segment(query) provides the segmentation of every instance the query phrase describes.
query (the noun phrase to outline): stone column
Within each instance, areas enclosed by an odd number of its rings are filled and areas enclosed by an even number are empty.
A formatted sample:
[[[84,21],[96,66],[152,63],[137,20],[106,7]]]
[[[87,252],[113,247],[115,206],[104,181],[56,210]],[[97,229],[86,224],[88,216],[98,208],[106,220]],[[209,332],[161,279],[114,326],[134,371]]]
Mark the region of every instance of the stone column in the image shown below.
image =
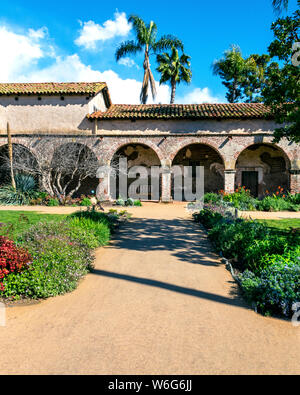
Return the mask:
[[[224,173],[224,178],[225,192],[228,193],[234,193],[235,189],[235,184],[236,170],[225,170]]]
[[[109,167],[107,166],[102,166],[98,169],[96,177],[99,179],[99,185],[98,185],[96,194],[97,198],[100,202],[111,201],[112,199],[110,195],[110,174]]]
[[[290,170],[290,187],[291,193],[300,193],[300,170]]]
[[[171,174],[171,170],[170,166],[163,166],[162,169],[162,193],[161,200],[163,203],[167,203],[172,202],[171,193],[171,178],[172,180]]]

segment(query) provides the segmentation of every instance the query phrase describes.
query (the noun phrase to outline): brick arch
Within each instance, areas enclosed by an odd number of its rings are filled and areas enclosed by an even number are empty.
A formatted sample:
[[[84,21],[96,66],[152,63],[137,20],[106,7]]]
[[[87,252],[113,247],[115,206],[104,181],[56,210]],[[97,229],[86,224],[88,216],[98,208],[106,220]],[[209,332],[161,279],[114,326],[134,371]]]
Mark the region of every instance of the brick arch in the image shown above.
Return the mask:
[[[148,140],[145,142],[138,139],[131,139],[127,141],[123,141],[116,144],[113,144],[111,148],[108,151],[107,156],[106,154],[107,160],[107,161],[111,162],[114,156],[120,149],[129,145],[136,144],[150,148],[155,152],[161,164],[163,157],[164,157],[162,151],[158,148],[156,144],[151,141]]]
[[[215,151],[216,151],[222,160],[224,165],[225,165],[225,158],[221,152],[220,153],[219,146],[215,142],[210,139],[206,139],[200,138],[202,139],[196,138],[192,138],[190,137],[179,143],[174,145],[174,149],[175,148],[168,158],[171,162],[172,163],[177,155],[182,149],[186,148],[191,145],[198,144],[209,146],[211,148]]]
[[[291,154],[278,145],[270,142],[261,142],[255,143],[252,142],[241,149],[234,154],[234,168],[236,168],[237,161],[241,154],[246,150],[251,147],[255,145],[263,145],[276,148],[280,152],[281,152],[286,162],[286,165],[287,169],[290,169],[293,158]]]

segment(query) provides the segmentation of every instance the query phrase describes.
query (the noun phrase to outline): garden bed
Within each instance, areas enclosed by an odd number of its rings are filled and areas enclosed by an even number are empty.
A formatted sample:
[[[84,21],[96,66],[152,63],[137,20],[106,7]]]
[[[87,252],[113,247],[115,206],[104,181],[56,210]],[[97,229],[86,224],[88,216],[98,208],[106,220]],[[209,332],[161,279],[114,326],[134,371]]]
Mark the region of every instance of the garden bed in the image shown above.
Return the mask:
[[[128,219],[126,210],[121,213],[111,212],[106,214],[93,211],[81,211],[68,216],[36,214],[36,213],[1,212],[0,243],[0,298],[11,304],[12,301],[17,301],[45,299],[69,292],[76,288],[80,279],[84,277],[93,267],[94,249],[108,244],[112,234],[123,220]]]
[[[238,274],[237,278],[245,297],[258,312],[267,315],[281,315],[287,317],[292,317],[294,304],[300,301],[300,232],[298,220],[278,221],[257,221],[241,219],[236,219],[231,215],[221,210],[217,205],[214,209],[210,206],[198,213],[194,213],[194,219],[204,225],[208,231],[208,236],[221,256],[227,259]]]

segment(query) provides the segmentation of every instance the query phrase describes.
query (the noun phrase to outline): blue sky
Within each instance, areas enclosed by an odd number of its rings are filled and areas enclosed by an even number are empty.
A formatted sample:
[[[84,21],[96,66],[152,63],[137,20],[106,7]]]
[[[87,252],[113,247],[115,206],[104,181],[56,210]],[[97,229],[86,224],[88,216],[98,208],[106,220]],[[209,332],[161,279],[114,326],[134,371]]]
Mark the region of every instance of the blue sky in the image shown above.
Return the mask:
[[[180,85],[177,94],[177,102],[193,103],[208,102],[225,102],[225,90],[219,78],[213,75],[211,66],[214,60],[221,57],[223,53],[232,43],[240,46],[244,55],[255,53],[265,53],[269,44],[272,40],[270,25],[277,17],[272,8],[270,0],[251,0],[247,1],[235,0],[219,0],[213,1],[191,0],[184,2],[176,0],[170,1],[153,0],[149,2],[131,0],[123,1],[100,1],[90,2],[69,0],[45,2],[34,0],[0,0],[0,46],[2,57],[0,68],[0,82],[86,81],[103,80],[108,83],[114,103],[137,103],[143,74],[142,65],[142,57],[127,59],[121,64],[117,64],[114,57],[115,50],[120,42],[134,37],[126,18],[131,14],[137,14],[146,21],[154,20],[158,26],[158,34],[173,34],[182,39],[185,45],[185,52],[192,57],[193,80],[190,86]],[[159,89],[158,102],[165,103],[169,100],[169,87],[164,86]],[[290,12],[296,9],[297,0],[290,0]],[[155,59],[150,63],[155,71]],[[158,74],[154,72],[156,80],[160,80]]]

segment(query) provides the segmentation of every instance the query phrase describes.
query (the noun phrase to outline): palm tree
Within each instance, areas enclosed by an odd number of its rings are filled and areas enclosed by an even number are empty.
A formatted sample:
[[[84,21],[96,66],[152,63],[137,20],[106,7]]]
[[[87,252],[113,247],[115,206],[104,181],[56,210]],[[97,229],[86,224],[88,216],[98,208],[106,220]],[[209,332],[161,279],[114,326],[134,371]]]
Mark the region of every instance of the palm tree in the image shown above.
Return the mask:
[[[272,2],[273,6],[276,11],[281,12],[283,8],[284,9],[287,9],[289,1],[290,0],[272,0]]]
[[[172,51],[171,54],[165,53],[157,55],[157,61],[159,65],[157,69],[161,74],[160,84],[170,82],[171,86],[171,99],[170,103],[174,104],[175,100],[176,90],[176,85],[183,81],[189,84],[191,81],[192,76],[192,72],[190,68],[190,57],[184,54],[183,53],[180,57],[178,51],[175,47],[172,47]]]
[[[272,0],[272,3],[275,10],[280,13],[284,10],[283,9],[288,10],[289,0]],[[297,0],[297,3],[300,8],[300,0]]]
[[[183,49],[183,43],[177,38],[171,35],[166,35],[162,37],[157,41],[157,25],[152,21],[147,26],[142,19],[135,15],[131,15],[128,20],[133,26],[134,31],[136,35],[136,40],[127,41],[120,44],[120,45],[116,52],[116,60],[118,61],[129,54],[134,55],[140,52],[144,52],[144,61],[143,65],[144,71],[144,76],[140,98],[141,104],[146,104],[148,99],[148,93],[149,83],[150,83],[153,99],[155,99],[157,92],[156,93],[155,81],[150,66],[150,56],[158,53],[162,51],[173,47]]]

